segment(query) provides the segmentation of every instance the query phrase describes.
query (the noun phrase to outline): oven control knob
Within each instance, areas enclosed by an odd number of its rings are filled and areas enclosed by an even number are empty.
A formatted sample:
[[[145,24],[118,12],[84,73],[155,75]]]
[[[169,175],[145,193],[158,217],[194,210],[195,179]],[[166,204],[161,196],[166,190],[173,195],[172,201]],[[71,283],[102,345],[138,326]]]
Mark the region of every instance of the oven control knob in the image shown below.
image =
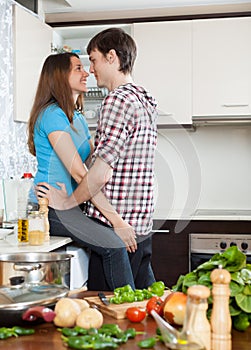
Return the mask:
[[[221,242],[220,243],[220,247],[221,249],[225,249],[227,247],[227,243],[223,241]]]
[[[234,246],[238,246],[237,245],[235,242],[231,242],[230,245],[230,247]]]
[[[244,242],[242,242],[241,245],[241,247],[243,250],[247,250],[248,248],[248,243]]]

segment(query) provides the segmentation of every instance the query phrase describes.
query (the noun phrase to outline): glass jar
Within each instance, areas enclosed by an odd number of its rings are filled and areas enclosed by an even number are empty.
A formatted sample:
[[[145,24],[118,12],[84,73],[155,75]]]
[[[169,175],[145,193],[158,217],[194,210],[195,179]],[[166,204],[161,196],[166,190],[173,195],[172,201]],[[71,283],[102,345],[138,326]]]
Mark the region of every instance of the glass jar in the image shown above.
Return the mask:
[[[29,244],[32,245],[42,245],[44,244],[45,232],[45,221],[44,214],[37,211],[35,211],[30,213],[28,218],[29,222],[28,229]]]
[[[210,295],[210,291],[209,288],[203,285],[193,285],[188,288],[187,292],[187,296],[186,313],[182,330],[180,334],[181,346],[178,347],[178,349],[183,349],[211,350],[211,328],[206,313],[208,306],[207,300]]]
[[[45,233],[44,237],[45,242],[48,242],[50,239],[50,227],[48,217],[48,208],[49,200],[46,198],[39,198],[39,213],[43,215],[44,215],[45,225]]]

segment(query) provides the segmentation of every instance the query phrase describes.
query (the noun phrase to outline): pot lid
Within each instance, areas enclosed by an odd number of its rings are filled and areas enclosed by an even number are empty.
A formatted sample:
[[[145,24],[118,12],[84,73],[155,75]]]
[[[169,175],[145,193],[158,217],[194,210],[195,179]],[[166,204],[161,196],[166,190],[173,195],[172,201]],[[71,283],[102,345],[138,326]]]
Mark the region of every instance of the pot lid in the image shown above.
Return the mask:
[[[69,291],[69,288],[63,286],[40,284],[32,286],[32,285],[19,288],[7,287],[0,287],[0,310],[23,310],[33,306],[42,305],[48,305],[56,303],[59,299],[67,295]]]
[[[70,254],[51,252],[47,253],[41,252],[33,252],[29,253],[25,252],[20,252],[22,253],[6,253],[0,254],[0,262],[6,262],[21,263],[28,262],[26,263],[39,262],[45,263],[48,262],[59,262],[71,260],[70,259],[74,256]]]

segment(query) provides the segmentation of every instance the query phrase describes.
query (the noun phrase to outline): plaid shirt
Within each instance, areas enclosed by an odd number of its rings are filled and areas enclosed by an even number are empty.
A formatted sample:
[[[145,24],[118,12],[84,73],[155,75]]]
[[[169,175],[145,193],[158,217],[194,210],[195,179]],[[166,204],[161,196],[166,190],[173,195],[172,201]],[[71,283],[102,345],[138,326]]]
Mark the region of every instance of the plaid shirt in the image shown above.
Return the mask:
[[[157,140],[157,129],[156,125],[157,113],[155,100],[141,87],[130,84],[121,86],[109,93],[102,103],[95,139],[95,151],[93,155],[93,163],[98,156],[113,168],[113,175],[103,188],[103,193],[124,220],[128,222],[135,230],[138,235],[144,235],[149,233],[152,228],[152,219],[154,208],[153,190],[154,182],[154,159]],[[88,201],[87,208],[87,214],[97,218],[109,224],[105,217]]]

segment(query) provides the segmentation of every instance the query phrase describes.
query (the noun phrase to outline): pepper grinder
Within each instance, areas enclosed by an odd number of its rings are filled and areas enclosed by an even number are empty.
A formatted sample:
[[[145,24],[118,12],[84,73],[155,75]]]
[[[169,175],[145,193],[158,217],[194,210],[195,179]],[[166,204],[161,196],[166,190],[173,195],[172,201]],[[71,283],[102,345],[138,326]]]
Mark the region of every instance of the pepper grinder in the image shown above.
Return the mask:
[[[180,339],[188,342],[188,348],[195,349],[211,350],[211,327],[209,322],[207,318],[206,312],[208,307],[207,299],[210,295],[210,290],[208,287],[201,285],[194,285],[189,287],[187,291],[187,297],[186,314],[184,322],[183,328],[180,334]]]
[[[213,304],[211,317],[212,339],[211,337],[212,346],[212,350],[231,350],[232,346],[231,341],[231,325],[232,325],[229,307],[229,303],[230,291],[229,285],[231,278],[230,273],[226,270],[221,268],[221,266],[217,269],[213,270],[210,277],[213,285],[212,292],[213,300]]]
[[[44,216],[45,224],[45,228],[44,241],[47,242],[50,240],[50,227],[48,217],[48,208],[49,200],[46,198],[39,198],[39,213],[43,214]]]

